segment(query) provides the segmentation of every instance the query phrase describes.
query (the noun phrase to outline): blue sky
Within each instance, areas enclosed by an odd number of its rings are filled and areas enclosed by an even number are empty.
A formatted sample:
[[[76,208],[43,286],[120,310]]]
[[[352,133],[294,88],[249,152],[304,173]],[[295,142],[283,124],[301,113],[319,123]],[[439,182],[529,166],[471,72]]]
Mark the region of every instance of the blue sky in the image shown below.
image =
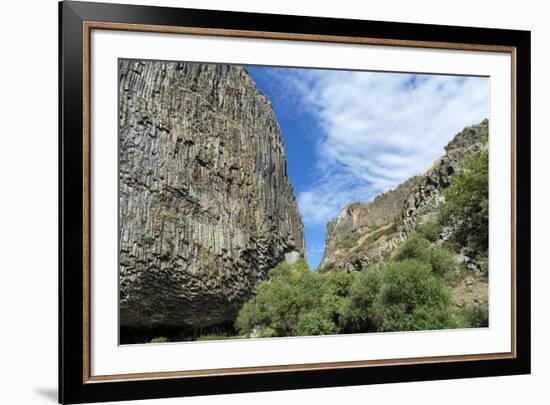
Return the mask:
[[[381,193],[395,187],[410,177],[428,169],[436,159],[444,153],[444,147],[452,137],[466,126],[473,125],[488,117],[489,99],[489,78],[455,76],[270,67],[246,66],[257,86],[270,100],[281,128],[286,150],[288,173],[296,194],[305,229],[307,260],[314,270],[322,258],[325,238],[326,224],[348,204],[359,201],[368,202]]]

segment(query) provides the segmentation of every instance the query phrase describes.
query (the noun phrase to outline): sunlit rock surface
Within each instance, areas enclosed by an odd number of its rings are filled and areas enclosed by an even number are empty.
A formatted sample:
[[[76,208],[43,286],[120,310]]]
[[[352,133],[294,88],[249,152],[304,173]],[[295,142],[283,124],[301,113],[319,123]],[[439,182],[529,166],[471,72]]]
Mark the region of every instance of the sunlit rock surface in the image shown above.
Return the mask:
[[[304,256],[303,228],[292,187],[287,176],[285,152],[279,127],[268,99],[261,94],[243,67],[193,63],[121,61],[119,65],[119,135],[120,325],[132,328],[168,327],[194,329],[233,321],[240,307],[252,294],[255,287],[266,278],[267,271],[286,258],[285,254],[295,251]]]
[[[483,138],[488,135],[488,120],[484,120],[480,124],[466,128],[455,136],[445,148],[446,153],[436,161],[427,172],[409,179],[394,189],[379,196],[369,203],[353,203],[344,208],[341,213],[328,224],[324,257],[319,267],[330,271],[331,267],[347,271],[356,271],[387,259],[391,254],[410,234],[418,224],[432,219],[436,214],[436,209],[443,199],[441,191],[449,185],[450,178],[459,168],[464,159],[484,147]]]

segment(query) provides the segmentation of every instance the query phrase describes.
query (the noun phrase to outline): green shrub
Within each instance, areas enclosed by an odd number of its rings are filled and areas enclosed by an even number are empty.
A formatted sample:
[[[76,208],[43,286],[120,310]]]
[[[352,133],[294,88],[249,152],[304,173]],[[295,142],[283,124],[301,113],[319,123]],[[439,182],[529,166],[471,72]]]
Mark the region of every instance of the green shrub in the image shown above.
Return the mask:
[[[303,312],[300,314],[296,328],[295,334],[299,336],[309,336],[331,334],[339,333],[339,329],[333,321],[329,319],[319,310],[314,310],[307,312]]]
[[[280,264],[270,271],[268,280],[258,286],[256,297],[244,304],[235,322],[235,327],[240,335],[249,335],[257,328],[272,328],[277,336],[291,336],[297,322],[300,308],[309,299],[300,288],[303,278],[311,278],[313,274],[309,269],[305,260],[301,259],[291,265],[285,262]]]
[[[464,318],[465,322],[465,327],[471,328],[475,328],[488,327],[488,318],[489,314],[487,305],[471,304],[465,306],[462,310],[462,314]]]
[[[331,272],[335,270],[337,270],[336,266],[334,263],[330,263],[326,265],[317,269],[317,271],[319,274],[323,274]]]
[[[374,305],[380,290],[381,279],[379,271],[371,269],[358,273],[353,282],[350,288],[348,297],[343,301],[341,309],[340,323],[345,331],[352,333],[375,331],[380,328],[381,320]]]
[[[341,315],[343,306],[346,298],[348,296],[350,287],[356,274],[352,274],[343,272],[337,272],[324,275],[322,282],[322,294],[318,303],[318,312],[323,315],[325,319],[329,320],[335,324],[335,325],[339,323],[339,319]]]
[[[450,294],[439,275],[456,265],[452,253],[445,249],[430,245],[428,240],[418,235],[414,235],[401,246],[389,263],[377,269],[371,268],[357,273],[333,272],[324,274],[311,272],[303,260],[292,265],[282,263],[270,271],[268,279],[257,288],[256,296],[242,306],[235,323],[235,328],[241,336],[269,337],[274,336],[296,336],[379,331],[424,330],[457,327],[460,320],[465,323],[465,316],[458,316],[451,303]]]
[[[442,224],[453,226],[455,243],[462,247],[466,247],[475,252],[484,253],[488,252],[488,216],[489,212],[488,195],[489,191],[488,180],[488,150],[484,149],[469,158],[458,172],[451,177],[449,186],[444,191],[445,202],[440,208],[440,217]]]
[[[246,335],[250,334],[256,325],[260,325],[266,323],[268,319],[266,315],[262,320],[260,311],[257,305],[256,298],[246,302],[241,308],[239,312],[238,316],[235,321],[234,326],[238,333],[242,335]]]
[[[453,253],[449,250],[445,248],[433,246],[429,250],[429,263],[433,272],[439,276],[443,276],[449,272],[456,269],[458,264],[455,258]]]
[[[260,327],[255,329],[254,332],[255,336],[256,336],[260,338],[271,337],[276,337],[278,336],[277,331],[276,331],[272,328],[268,326],[263,326],[265,327]]]
[[[428,240],[416,233],[415,233],[397,249],[393,257],[393,261],[416,260],[419,262],[428,264],[433,272],[439,276],[443,276],[449,271],[456,269],[457,263],[452,252],[445,248],[432,245]]]
[[[441,231],[442,225],[437,221],[433,220],[416,226],[416,230],[419,235],[431,242],[434,242],[438,240]]]
[[[398,261],[413,259],[423,262],[427,262],[429,259],[429,249],[431,245],[429,241],[418,234],[414,233],[396,250],[392,258],[393,260]]]
[[[275,280],[279,279],[284,280],[291,282],[296,282],[305,276],[309,275],[311,272],[309,267],[306,261],[302,257],[294,263],[290,264],[284,261],[279,264],[270,271],[268,276],[268,280]]]
[[[318,308],[324,292],[325,286],[325,277],[311,271],[310,274],[304,276],[294,285],[297,290],[297,304],[300,309],[307,311]]]
[[[416,260],[407,260],[389,263],[383,268],[381,289],[376,304],[383,320],[382,329],[386,331],[404,331],[442,329],[456,327],[450,295],[450,292],[438,278],[434,276],[429,265]]]
[[[353,281],[354,275],[355,274],[343,272],[336,272],[324,276],[324,288],[328,294],[342,297],[347,295],[350,287]]]
[[[260,320],[267,317],[268,323],[264,325],[260,324],[260,326],[269,326],[276,331],[278,336],[291,336],[293,333],[293,328],[297,321],[299,310],[298,302],[300,298],[298,294],[298,290],[296,286],[283,279],[271,281],[262,285],[258,291],[257,300],[260,311]]]
[[[268,280],[258,287],[256,297],[244,304],[235,322],[235,327],[241,335],[284,336],[325,333],[337,333],[340,329],[337,324],[341,311],[342,304],[352,283],[354,276],[344,272],[336,272],[325,275],[310,271],[305,260],[300,260],[294,264],[282,263],[270,271]]]

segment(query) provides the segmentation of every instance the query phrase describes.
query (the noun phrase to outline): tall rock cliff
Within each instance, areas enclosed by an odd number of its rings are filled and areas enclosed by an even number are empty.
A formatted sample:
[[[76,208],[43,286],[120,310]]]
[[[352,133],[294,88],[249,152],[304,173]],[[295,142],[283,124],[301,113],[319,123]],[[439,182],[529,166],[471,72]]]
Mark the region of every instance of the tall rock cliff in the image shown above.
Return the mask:
[[[265,279],[267,271],[285,258],[285,254],[294,251],[304,255],[303,227],[291,184],[287,176],[285,153],[280,131],[269,101],[257,88],[243,67],[226,65],[120,60],[119,68],[119,219],[120,323],[122,327],[139,328],[170,327],[189,330],[232,322],[242,304],[249,299],[258,283]]]
[[[366,266],[386,260],[397,246],[403,242],[415,228],[417,224],[431,219],[436,213],[436,209],[442,200],[442,190],[449,185],[449,179],[458,169],[464,158],[484,147],[482,139],[488,135],[488,120],[484,120],[480,124],[466,128],[454,137],[445,148],[445,154],[435,162],[427,172],[409,179],[394,189],[379,196],[369,203],[353,203],[344,208],[342,212],[327,225],[325,254],[319,267],[327,271],[334,267],[348,271],[360,270]]]

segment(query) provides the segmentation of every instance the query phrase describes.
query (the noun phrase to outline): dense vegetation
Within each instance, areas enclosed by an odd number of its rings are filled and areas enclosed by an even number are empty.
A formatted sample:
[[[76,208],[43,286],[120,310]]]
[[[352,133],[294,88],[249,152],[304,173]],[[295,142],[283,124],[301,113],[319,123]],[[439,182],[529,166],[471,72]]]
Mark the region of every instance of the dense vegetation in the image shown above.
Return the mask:
[[[444,191],[445,202],[440,205],[437,219],[417,225],[416,231],[394,253],[386,263],[354,273],[341,272],[334,266],[312,273],[303,259],[294,264],[282,263],[270,271],[268,279],[258,287],[256,296],[243,306],[235,323],[235,328],[241,336],[261,337],[317,335],[346,333],[425,330],[488,326],[487,306],[470,304],[460,308],[452,303],[451,288],[463,266],[455,260],[455,254],[465,250],[477,260],[486,272],[488,244],[488,152],[484,149],[465,161],[462,168],[451,179],[451,184]],[[444,247],[436,243],[445,228],[451,237]]]
[[[486,256],[488,249],[488,222],[489,206],[488,199],[489,195],[488,182],[488,150],[484,149],[474,155],[464,163],[463,167],[452,178],[450,186],[444,190],[445,202],[440,209],[440,219],[442,224],[453,227],[453,241],[457,247],[463,247],[480,256]]]
[[[259,286],[256,297],[244,305],[235,324],[236,328],[240,334],[254,337],[314,335],[363,332],[441,329],[474,326],[475,314],[462,312],[452,305],[450,290],[440,276],[443,266],[456,266],[451,254],[446,249],[431,246],[427,240],[418,235],[408,240],[389,262],[378,268],[370,268],[356,273],[332,272],[323,274],[310,271],[305,261],[301,260],[293,265],[282,263],[271,271],[269,280]]]

